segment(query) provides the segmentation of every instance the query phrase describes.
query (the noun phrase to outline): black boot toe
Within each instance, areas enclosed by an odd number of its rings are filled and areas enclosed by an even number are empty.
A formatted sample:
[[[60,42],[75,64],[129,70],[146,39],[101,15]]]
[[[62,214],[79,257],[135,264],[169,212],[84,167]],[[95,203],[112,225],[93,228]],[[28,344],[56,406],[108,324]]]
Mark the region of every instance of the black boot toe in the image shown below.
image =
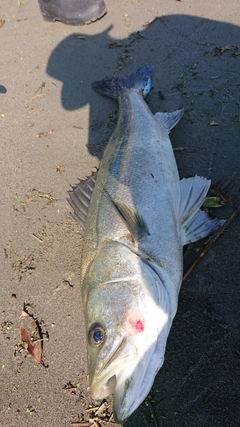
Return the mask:
[[[66,24],[73,25],[81,25],[89,23],[95,21],[105,15],[106,11],[106,7],[103,0],[39,0],[40,8],[44,19],[48,21],[60,21]]]

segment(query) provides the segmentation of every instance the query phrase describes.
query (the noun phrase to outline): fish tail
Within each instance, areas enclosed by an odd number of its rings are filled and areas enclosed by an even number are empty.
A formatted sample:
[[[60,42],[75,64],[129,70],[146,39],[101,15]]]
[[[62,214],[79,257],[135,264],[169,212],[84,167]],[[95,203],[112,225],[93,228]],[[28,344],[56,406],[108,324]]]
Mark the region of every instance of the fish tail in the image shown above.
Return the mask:
[[[147,95],[151,89],[151,79],[154,69],[153,65],[149,67],[143,67],[134,72],[128,76],[120,78],[114,78],[110,79],[106,78],[100,81],[96,81],[91,85],[93,89],[102,94],[108,96],[112,98],[117,98],[122,92],[133,88],[142,92],[143,96]]]

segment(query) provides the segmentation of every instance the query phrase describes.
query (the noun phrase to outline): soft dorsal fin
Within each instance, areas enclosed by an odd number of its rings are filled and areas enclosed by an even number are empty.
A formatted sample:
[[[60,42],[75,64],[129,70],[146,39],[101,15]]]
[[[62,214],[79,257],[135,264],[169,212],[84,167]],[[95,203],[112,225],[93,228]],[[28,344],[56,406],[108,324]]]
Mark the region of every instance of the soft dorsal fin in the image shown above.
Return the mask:
[[[105,194],[116,210],[124,222],[132,236],[135,241],[139,240],[145,236],[150,234],[148,230],[147,225],[142,215],[135,211],[133,207],[128,205],[121,201],[116,201],[111,198],[111,197],[106,190]]]
[[[172,112],[158,112],[155,114],[155,118],[163,124],[166,128],[168,132],[169,133],[174,126],[179,122],[182,117],[184,113],[184,109],[180,109]]]
[[[196,241],[206,236],[221,226],[224,221],[213,220],[204,212],[200,210],[206,196],[211,183],[211,181],[196,175],[194,178],[183,179],[176,184],[174,190],[174,201],[176,218],[180,226],[182,242],[183,245]]]
[[[69,196],[67,200],[72,208],[73,208],[74,212],[71,212],[72,217],[82,226],[84,233],[85,227],[86,219],[89,206],[91,197],[97,176],[97,170],[84,180],[80,180],[80,181],[72,190],[68,192]]]

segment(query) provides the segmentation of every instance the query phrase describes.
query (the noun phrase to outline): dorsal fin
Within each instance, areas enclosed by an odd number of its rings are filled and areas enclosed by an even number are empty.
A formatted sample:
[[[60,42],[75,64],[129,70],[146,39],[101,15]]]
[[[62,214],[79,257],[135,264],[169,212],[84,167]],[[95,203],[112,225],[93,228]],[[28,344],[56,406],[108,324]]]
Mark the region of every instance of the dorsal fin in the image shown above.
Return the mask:
[[[72,217],[82,226],[84,233],[87,214],[93,190],[97,176],[97,171],[94,171],[91,175],[84,180],[79,180],[79,182],[72,190],[68,192],[69,196],[68,195],[67,200],[72,208],[73,208],[74,212],[71,212]]]

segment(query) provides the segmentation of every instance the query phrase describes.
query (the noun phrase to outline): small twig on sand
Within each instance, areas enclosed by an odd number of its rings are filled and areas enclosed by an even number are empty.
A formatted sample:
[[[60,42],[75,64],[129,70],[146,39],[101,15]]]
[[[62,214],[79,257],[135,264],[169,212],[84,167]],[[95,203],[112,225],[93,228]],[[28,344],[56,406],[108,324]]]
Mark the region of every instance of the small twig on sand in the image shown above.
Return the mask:
[[[32,236],[37,240],[42,243],[43,243],[43,240],[40,238],[34,233],[32,233]]]
[[[219,229],[210,240],[206,247],[205,248],[200,254],[196,260],[195,260],[191,266],[186,272],[183,277],[183,281],[188,276],[193,269],[198,263],[205,255],[217,239],[229,225],[235,218],[239,213],[240,211],[240,205],[234,212],[223,225]]]
[[[73,422],[72,421],[71,426],[75,427],[73,426],[85,427],[89,427],[90,425],[91,424],[87,421],[88,422],[84,422],[78,421],[80,422]]]
[[[159,425],[156,418],[153,407],[150,401],[148,401],[148,407],[151,413],[151,416],[154,423],[155,427],[159,427]]]

